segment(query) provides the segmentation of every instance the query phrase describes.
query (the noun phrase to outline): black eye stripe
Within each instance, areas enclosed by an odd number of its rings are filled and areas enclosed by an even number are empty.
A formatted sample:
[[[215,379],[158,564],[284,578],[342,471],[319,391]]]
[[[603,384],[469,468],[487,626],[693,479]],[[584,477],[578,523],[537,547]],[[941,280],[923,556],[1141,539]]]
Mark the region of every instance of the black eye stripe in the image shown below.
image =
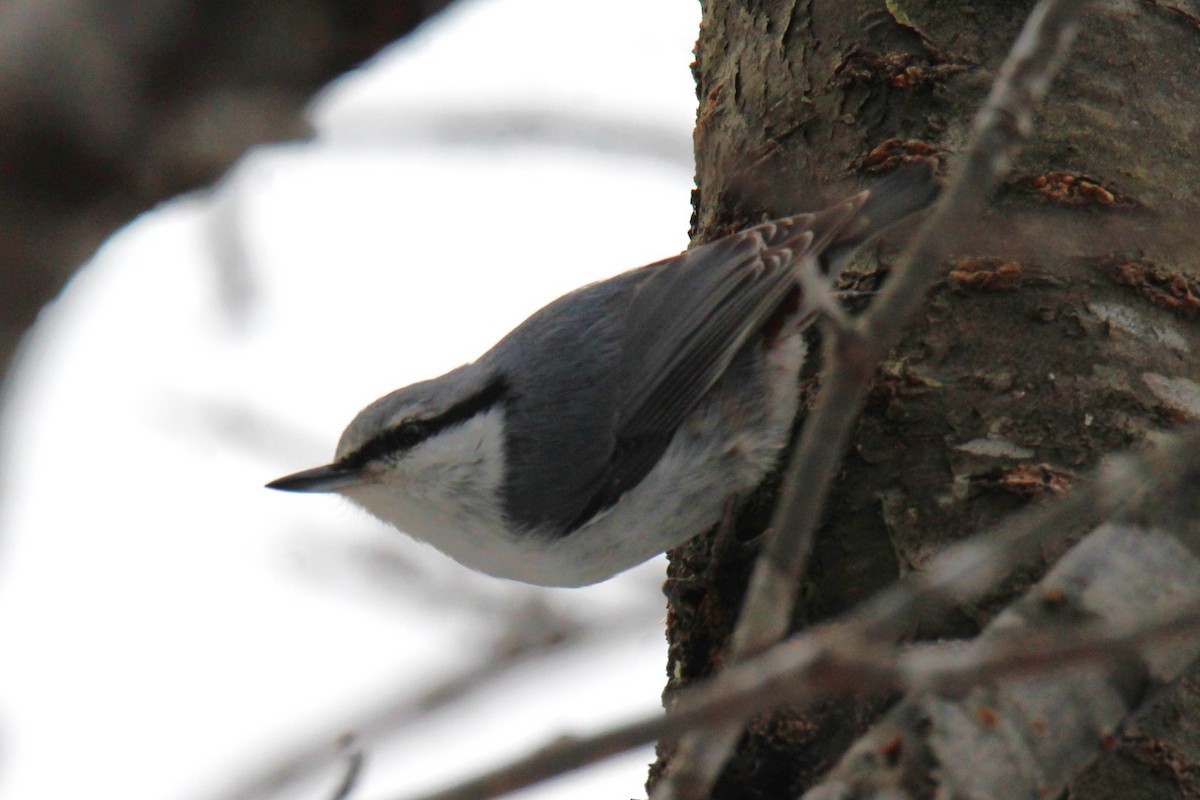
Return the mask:
[[[467,421],[488,410],[501,400],[507,388],[502,378],[496,377],[475,394],[452,406],[441,414],[431,417],[406,421],[381,432],[365,442],[362,446],[339,461],[340,465],[354,469],[362,468],[370,462],[394,453],[403,452],[446,429]]]

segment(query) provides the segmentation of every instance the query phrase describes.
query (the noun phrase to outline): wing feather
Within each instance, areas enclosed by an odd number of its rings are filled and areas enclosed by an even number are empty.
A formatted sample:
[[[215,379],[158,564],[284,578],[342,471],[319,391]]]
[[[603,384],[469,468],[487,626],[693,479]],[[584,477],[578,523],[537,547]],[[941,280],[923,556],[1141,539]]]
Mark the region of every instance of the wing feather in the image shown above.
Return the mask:
[[[764,326],[790,292],[798,290],[793,272],[794,248],[807,255],[813,237],[808,229],[780,241],[778,225],[768,224],[683,254],[656,271],[634,291],[624,315],[617,413],[612,457],[595,476],[582,504],[567,530],[578,528],[642,480],[655,465],[681,423],[724,372],[738,352]]]
[[[760,332],[791,291],[798,291],[795,269],[828,243],[864,203],[865,193],[817,214],[806,214],[760,225],[680,255],[675,263],[648,278],[635,292],[626,317],[622,359],[620,413],[618,419],[617,439],[649,430],[675,429],[725,371],[735,355],[753,335]]]
[[[513,512],[529,524],[550,523],[565,535],[577,529],[637,485],[656,464],[679,427],[728,368],[739,351],[761,333],[792,292],[802,292],[798,270],[820,270],[823,281],[834,277],[854,248],[889,224],[929,204],[937,194],[931,165],[888,177],[874,188],[821,211],[764,223],[623,276],[620,291],[606,295],[605,303],[621,303],[598,315],[620,367],[610,385],[608,375],[583,369],[575,380],[595,380],[596,408],[614,409],[597,398],[602,394],[616,403],[608,435],[595,428],[586,437],[556,444],[563,452],[583,441],[606,444],[572,455],[580,470],[570,476],[554,475],[538,455],[547,449],[546,442],[519,448],[525,474],[536,476],[512,495],[524,498],[524,507]],[[798,318],[813,317],[801,293]],[[579,417],[601,425],[595,415],[578,411]],[[572,300],[586,307],[583,294]]]

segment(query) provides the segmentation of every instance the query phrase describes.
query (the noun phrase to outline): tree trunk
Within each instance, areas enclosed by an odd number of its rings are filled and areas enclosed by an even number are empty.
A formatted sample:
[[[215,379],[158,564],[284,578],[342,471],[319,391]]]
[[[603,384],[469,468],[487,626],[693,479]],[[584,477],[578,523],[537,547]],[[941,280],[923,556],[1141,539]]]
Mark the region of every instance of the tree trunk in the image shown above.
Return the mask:
[[[1200,389],[1200,251],[1188,244],[1200,180],[1200,4],[1118,0],[1094,6],[1029,141],[976,233],[956,246],[959,256],[878,376],[818,538],[794,628],[844,611],[886,584],[922,566],[933,554],[1038,497],[1062,490],[1106,453],[1142,442],[1197,410],[1179,396]],[[934,153],[952,162],[1001,62],[1033,4],[1025,0],[988,0],[954,4],[930,0],[705,0],[695,70],[699,107],[695,136],[697,175],[692,236],[699,243],[764,219],[818,207],[852,191],[911,155]],[[701,536],[673,552],[668,585],[669,693],[718,668],[755,553],[752,541],[768,518],[773,489],[770,484],[742,506],[733,537]],[[804,714],[781,712],[753,721],[715,792],[718,798],[795,797],[818,778],[886,705],[886,697],[858,703],[840,701]],[[1071,795],[1090,798],[1175,797],[1200,791],[1200,693],[1187,678],[1129,725],[1110,751],[1072,784]],[[1018,575],[985,603],[962,608],[938,629],[912,630],[915,638],[973,636],[1037,574]],[[885,244],[862,261],[856,287],[872,288],[895,255],[895,244]],[[671,756],[665,747],[651,774],[652,785]]]

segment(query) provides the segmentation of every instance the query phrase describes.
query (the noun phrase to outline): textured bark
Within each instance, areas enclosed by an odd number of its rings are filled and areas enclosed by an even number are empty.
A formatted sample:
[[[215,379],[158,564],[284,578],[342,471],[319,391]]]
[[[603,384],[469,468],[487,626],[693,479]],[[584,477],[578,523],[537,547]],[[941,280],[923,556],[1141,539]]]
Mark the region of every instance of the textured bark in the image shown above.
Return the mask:
[[[0,275],[0,376],[5,372],[22,334],[75,270],[106,237],[137,214],[172,196],[212,184],[249,146],[308,135],[301,111],[316,91],[449,4],[452,0],[389,2],[385,0],[272,0],[250,3],[210,0],[8,0],[0,3]]]
[[[1144,642],[1141,646],[1108,650],[1103,658],[1062,671],[977,685],[973,688],[911,693],[855,744],[823,783],[804,796],[804,800],[867,800],[925,795],[925,788],[935,782],[941,798],[1016,800],[1057,796],[1112,743],[1122,722],[1133,738],[1147,716],[1134,713],[1184,677],[1200,653],[1200,638],[1188,636]],[[1194,467],[1135,511],[1095,529],[1056,563],[1042,581],[1001,613],[963,652],[986,652],[993,647],[1018,647],[1028,655],[1042,642],[1061,640],[1083,625],[1117,627],[1136,621],[1158,621],[1200,596],[1200,496],[1194,491],[1200,480],[1200,470]],[[1145,796],[1170,796],[1194,792],[1194,778],[1159,787]],[[1096,789],[1083,783],[1079,796],[1091,797]]]
[[[795,627],[842,611],[896,577],[920,568],[932,554],[1041,495],[1068,487],[1074,473],[1197,412],[1189,394],[1200,390],[1200,253],[1188,240],[1200,176],[1200,61],[1193,57],[1200,32],[1196,8],[1130,0],[1099,5],[1087,19],[1070,62],[1053,88],[1037,133],[1014,167],[979,235],[961,243],[962,256],[880,375],[820,534]],[[909,152],[937,151],[954,158],[982,96],[1033,3],[992,0],[955,4],[926,0],[878,2],[707,0],[697,52],[697,184],[693,236],[701,242],[763,218],[821,206]],[[750,541],[765,522],[770,486],[744,506],[733,538],[701,537],[673,552],[668,587],[671,691],[715,670],[754,556]],[[745,798],[794,796],[813,783],[875,715],[881,705],[838,702],[814,714],[776,714],[752,723],[715,796]],[[1200,694],[1187,679],[1162,696],[1075,785],[1079,797],[1160,796],[1195,793],[1200,762]],[[985,603],[962,609],[938,629],[914,630],[913,636],[973,636],[1036,574],[1023,574]],[[859,284],[870,288],[892,252],[886,245],[864,264]],[[651,782],[671,755],[662,751]]]

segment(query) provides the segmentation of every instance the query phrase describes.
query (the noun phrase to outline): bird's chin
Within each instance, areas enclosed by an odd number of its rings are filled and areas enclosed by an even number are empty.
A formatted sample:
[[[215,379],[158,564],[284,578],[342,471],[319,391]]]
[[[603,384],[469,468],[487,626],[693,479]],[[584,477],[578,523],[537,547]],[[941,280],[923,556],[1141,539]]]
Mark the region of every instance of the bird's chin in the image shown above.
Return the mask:
[[[530,583],[545,583],[542,572],[537,566],[537,552],[529,549],[533,543],[495,529],[493,520],[501,518],[499,509],[479,507],[463,503],[461,499],[430,492],[413,491],[411,484],[403,487],[385,482],[344,487],[339,493],[378,519],[420,542],[428,544],[470,569],[490,575]]]
[[[436,520],[428,519],[428,514],[422,513],[421,504],[413,501],[402,489],[375,481],[365,481],[343,486],[336,490],[339,494],[377,519],[415,538],[424,540],[429,537],[431,529],[436,528]]]

